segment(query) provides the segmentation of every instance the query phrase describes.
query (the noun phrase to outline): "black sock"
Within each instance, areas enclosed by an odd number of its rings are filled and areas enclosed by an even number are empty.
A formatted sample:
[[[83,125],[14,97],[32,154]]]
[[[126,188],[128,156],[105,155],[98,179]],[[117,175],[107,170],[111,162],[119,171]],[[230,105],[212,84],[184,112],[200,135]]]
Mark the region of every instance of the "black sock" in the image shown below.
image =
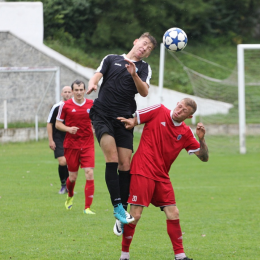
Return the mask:
[[[66,181],[69,175],[67,165],[63,166],[59,165],[58,170],[61,183],[62,186],[66,186]]]
[[[129,195],[130,180],[131,176],[130,174],[130,170],[126,171],[122,171],[118,170],[119,176],[120,193],[122,204],[125,210],[127,210],[128,203],[127,202]]]
[[[117,204],[121,203],[120,191],[119,182],[119,178],[117,173],[118,163],[114,162],[108,162],[110,163],[106,163],[105,178],[108,190],[109,190],[110,195],[113,206]]]

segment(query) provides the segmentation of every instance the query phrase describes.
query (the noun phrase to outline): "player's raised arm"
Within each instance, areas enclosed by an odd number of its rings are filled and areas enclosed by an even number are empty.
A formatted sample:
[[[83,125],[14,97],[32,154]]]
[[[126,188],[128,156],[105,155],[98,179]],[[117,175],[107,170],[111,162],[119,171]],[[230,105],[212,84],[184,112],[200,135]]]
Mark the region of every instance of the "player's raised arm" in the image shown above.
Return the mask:
[[[125,124],[125,128],[130,130],[131,129],[135,127],[138,123],[137,121],[137,117],[131,118],[125,119],[127,118],[122,117],[118,117],[116,118]]]
[[[88,85],[88,89],[86,93],[86,94],[90,94],[92,91],[96,91],[98,87],[98,83],[99,81],[103,76],[103,74],[99,72],[96,72],[93,76],[89,81]]]
[[[135,83],[137,90],[141,96],[146,97],[148,94],[149,87],[147,83],[142,81],[141,79],[136,72],[136,68],[135,64],[131,61],[127,59],[124,60],[128,62],[129,63],[125,65],[126,68],[131,75]]]
[[[204,162],[207,162],[209,158],[208,152],[208,148],[204,138],[206,133],[204,125],[202,123],[198,123],[196,129],[196,133],[199,139],[200,145],[200,149],[197,153],[196,151],[195,153],[200,160]]]

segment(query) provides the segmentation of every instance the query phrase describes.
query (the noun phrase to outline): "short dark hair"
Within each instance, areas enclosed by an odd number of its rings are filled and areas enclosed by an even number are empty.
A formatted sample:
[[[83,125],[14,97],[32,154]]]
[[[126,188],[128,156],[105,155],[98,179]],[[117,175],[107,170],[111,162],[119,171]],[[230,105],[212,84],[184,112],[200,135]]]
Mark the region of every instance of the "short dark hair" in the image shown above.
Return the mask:
[[[83,81],[79,80],[75,80],[71,85],[72,91],[73,89],[73,85],[75,84],[79,86],[79,85],[83,84],[85,90],[85,83]]]
[[[153,45],[155,49],[157,45],[157,42],[155,38],[148,32],[146,32],[142,34],[139,38],[140,39],[141,38],[145,38],[145,37],[149,38],[149,39]]]
[[[183,100],[185,104],[186,105],[191,107],[193,111],[192,111],[191,115],[192,115],[196,112],[197,108],[197,104],[196,103],[193,99],[189,98],[184,98]]]

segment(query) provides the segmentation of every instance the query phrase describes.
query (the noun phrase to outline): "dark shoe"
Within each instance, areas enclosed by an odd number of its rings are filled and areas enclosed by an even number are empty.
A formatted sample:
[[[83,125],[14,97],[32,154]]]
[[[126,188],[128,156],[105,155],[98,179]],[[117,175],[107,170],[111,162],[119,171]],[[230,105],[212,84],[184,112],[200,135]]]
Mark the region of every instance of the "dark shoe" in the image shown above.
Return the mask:
[[[184,258],[180,259],[182,260],[193,260],[193,259],[186,257]],[[177,260],[176,257],[175,260]]]

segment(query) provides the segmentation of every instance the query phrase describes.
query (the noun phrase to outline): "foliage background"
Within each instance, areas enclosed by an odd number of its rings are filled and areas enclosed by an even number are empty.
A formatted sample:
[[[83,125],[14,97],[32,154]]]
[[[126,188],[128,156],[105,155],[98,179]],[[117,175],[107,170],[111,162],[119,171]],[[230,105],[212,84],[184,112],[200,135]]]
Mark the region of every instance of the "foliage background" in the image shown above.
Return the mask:
[[[163,32],[172,27],[179,27],[185,30],[189,39],[199,39],[201,41],[219,44],[220,38],[227,43],[241,43],[249,38],[256,37],[255,32],[256,25],[259,24],[260,4],[259,0],[238,0],[234,1],[218,0],[194,0],[180,1],[164,0],[162,1],[154,0],[47,0],[42,0],[44,11],[44,39],[58,39],[64,43],[71,45],[75,44],[84,50],[92,47],[119,48],[131,48],[132,42],[128,39],[134,39],[140,36],[143,32],[148,31],[160,42]],[[11,0],[13,2],[21,2],[23,1]]]

